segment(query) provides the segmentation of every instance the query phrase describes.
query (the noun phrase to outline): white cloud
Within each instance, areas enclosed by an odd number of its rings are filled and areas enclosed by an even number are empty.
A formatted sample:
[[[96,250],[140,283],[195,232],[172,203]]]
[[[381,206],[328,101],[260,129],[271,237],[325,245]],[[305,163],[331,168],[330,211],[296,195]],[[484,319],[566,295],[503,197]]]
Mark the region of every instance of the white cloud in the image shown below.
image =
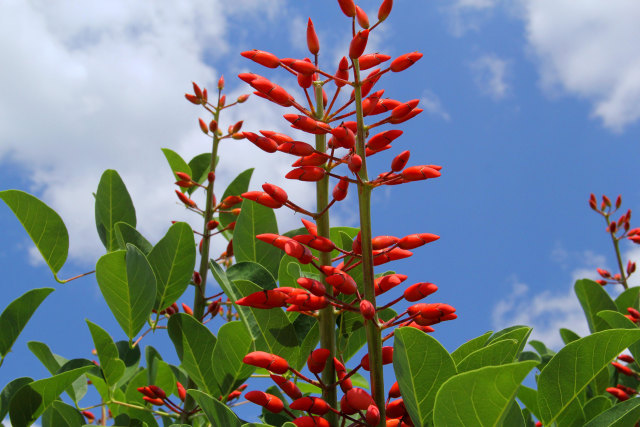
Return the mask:
[[[576,280],[587,278],[594,280],[599,278],[595,269],[599,267],[606,268],[605,257],[586,250],[581,255],[580,267],[574,269],[571,273],[571,281],[559,292],[553,292],[548,290],[537,292],[514,276],[510,279],[513,283],[511,293],[495,305],[492,314],[492,324],[497,330],[516,324],[528,325],[533,327],[531,339],[539,340],[545,343],[548,347],[556,349],[562,347],[563,343],[558,332],[559,328],[568,328],[582,336],[589,333],[588,326],[582,309],[573,289]],[[619,289],[613,288],[608,288],[614,298],[619,293]]]
[[[509,85],[507,81],[509,70],[509,65],[508,61],[493,54],[485,54],[473,61],[470,65],[472,71],[474,75],[474,79],[477,86],[480,91],[496,100],[504,98],[509,93]]]
[[[70,256],[78,260],[93,261],[103,252],[94,225],[92,197],[103,169],[117,169],[129,189],[136,207],[140,231],[153,241],[162,236],[174,218],[198,222],[176,202],[171,174],[159,148],[169,147],[187,159],[210,149],[208,139],[201,134],[197,125],[197,116],[207,117],[181,96],[189,91],[191,79],[213,89],[220,73],[204,59],[206,50],[215,45],[218,54],[231,49],[225,25],[233,12],[227,2],[200,0],[178,5],[153,2],[130,3],[123,0],[98,5],[88,4],[79,9],[73,1],[47,2],[26,2],[10,0],[0,5],[0,49],[3,53],[0,108],[0,161],[11,162],[22,168],[32,184],[30,191],[37,193],[62,216],[70,232]],[[241,170],[256,166],[252,187],[257,189],[265,180],[281,185],[303,206],[313,207],[315,202],[309,189],[313,184],[282,179],[294,158],[283,154],[267,155],[246,141],[227,141],[222,144],[216,186],[221,191]],[[267,106],[267,101],[252,98],[243,106],[224,111],[221,126],[225,127],[244,117],[246,130],[269,129],[290,132],[288,125],[281,117],[282,112]],[[243,19],[268,18],[279,3],[243,0]],[[248,88],[234,89],[233,79],[228,76],[229,100],[234,99]],[[299,218],[278,214],[287,218],[282,229],[299,227]]]
[[[450,121],[450,116],[442,104],[438,96],[434,93],[430,91],[425,91],[420,101],[420,106],[430,114],[440,118],[446,121]]]
[[[479,29],[482,23],[486,21],[496,3],[497,4],[498,0],[457,0],[443,9],[448,16],[449,24],[449,28],[453,35],[460,37],[470,31]]]

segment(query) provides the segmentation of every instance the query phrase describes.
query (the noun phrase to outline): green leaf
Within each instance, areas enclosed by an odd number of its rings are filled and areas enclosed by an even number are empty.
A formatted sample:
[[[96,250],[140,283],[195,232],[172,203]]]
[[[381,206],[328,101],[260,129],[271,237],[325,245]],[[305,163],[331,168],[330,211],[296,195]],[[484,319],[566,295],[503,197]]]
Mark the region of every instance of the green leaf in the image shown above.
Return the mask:
[[[216,343],[216,338],[207,327],[203,325],[190,315],[179,313],[170,317],[168,324],[168,333],[176,349],[178,356],[182,363],[182,366],[199,388],[209,393],[217,396],[220,394],[213,367],[213,354]]]
[[[508,413],[521,382],[535,366],[535,362],[527,361],[495,366],[489,366],[456,375],[448,379],[440,388],[436,397],[434,412],[434,424],[450,426],[493,426],[500,425]]]
[[[10,407],[9,412],[12,425],[19,426],[31,425],[42,413],[74,380],[90,370],[94,366],[84,366],[79,368],[73,369],[53,376],[48,378],[32,382],[25,385],[16,392],[10,403]]]
[[[307,275],[315,275],[315,273],[320,273],[310,264],[301,264],[295,259],[285,254],[281,259],[278,271],[278,283],[280,287],[300,287],[296,282],[299,277],[308,277]]]
[[[10,351],[13,345],[35,311],[44,300],[55,289],[51,288],[39,288],[28,291],[10,303],[0,315],[0,345],[0,354],[3,360]]]
[[[233,244],[234,254],[237,262],[250,261],[255,262],[262,265],[270,272],[273,277],[278,277],[278,268],[283,252],[279,249],[269,244],[256,239],[256,235],[267,233],[271,233],[278,234],[278,230],[275,215],[272,209],[261,205],[252,201],[246,200],[242,203],[240,215],[237,218],[233,236]]]
[[[628,314],[627,307],[638,308],[638,300],[640,291],[640,287],[635,287],[631,287],[622,292],[615,300],[616,308],[617,306],[618,311],[624,314]]]
[[[366,343],[366,330],[365,330],[362,316],[358,313],[350,312],[345,312],[336,318],[337,325],[336,334],[337,353],[346,361],[350,360]],[[395,316],[396,312],[392,308],[387,308],[378,312],[379,318],[383,320],[388,320]]]
[[[125,364],[125,373],[119,381],[117,386],[120,387],[128,381],[138,370],[138,365],[141,357],[140,346],[131,347],[128,341],[116,341],[116,346],[118,349],[118,356]]]
[[[525,427],[525,421],[521,410],[517,402],[513,401],[502,423],[502,427]]]
[[[583,427],[625,427],[633,425],[640,419],[640,399],[631,399],[617,404],[612,407],[591,420]]]
[[[251,352],[254,348],[253,341],[251,337],[243,323],[238,321],[232,321],[221,326],[218,332],[217,342],[213,351],[213,372],[217,381],[220,386],[220,394],[225,397],[246,381],[255,370],[253,366],[245,364],[242,361],[245,355]]]
[[[224,200],[227,197],[233,195],[238,196],[248,191],[249,185],[254,169],[250,168],[240,173],[226,188],[220,201]],[[222,229],[238,218],[234,214],[222,212],[219,216],[219,220]],[[237,205],[233,208],[239,207]]]
[[[126,335],[132,340],[145,324],[153,308],[156,295],[156,286],[154,274],[152,269],[143,253],[136,247],[129,244],[126,251],[122,250],[111,252],[101,257],[96,264],[96,279],[105,300]]]
[[[192,277],[196,260],[195,242],[193,231],[187,223],[177,222],[170,227],[166,234],[153,248],[148,256],[148,260],[153,270],[156,281],[156,299],[154,308],[159,311],[167,308],[181,296],[187,288]]]
[[[493,332],[489,331],[484,334],[468,341],[464,343],[451,353],[452,358],[456,364],[460,363],[464,358],[473,352],[483,347],[487,342],[489,338]]]
[[[197,182],[197,183],[201,184],[205,181],[210,170],[211,153],[203,153],[196,156],[189,161],[189,166],[191,170],[191,174],[192,180]],[[194,186],[187,189],[187,192],[190,194],[199,187]],[[217,164],[219,160],[219,157],[216,157],[215,164]]]
[[[214,426],[237,427],[241,427],[241,422],[231,409],[224,404],[201,391],[191,389],[193,390],[188,390],[188,394],[192,396],[204,412],[207,418]]]
[[[114,225],[116,238],[119,249],[126,250],[126,244],[131,244],[137,247],[147,256],[153,247],[149,241],[138,231],[130,225],[124,222],[119,222]]]
[[[407,412],[417,425],[425,425],[429,423],[436,399],[436,394],[441,385],[456,374],[456,368],[453,360],[447,351],[437,340],[425,333],[414,328],[405,327],[396,329],[394,339],[394,357],[393,366]]]
[[[562,415],[584,390],[591,381],[595,379],[600,371],[607,368],[608,364],[623,350],[640,338],[640,330],[611,329],[592,334],[568,344],[553,357],[541,372],[538,381],[538,403],[542,422],[546,425],[550,425]]]
[[[84,418],[77,409],[67,404],[60,401],[54,401],[48,409],[42,414],[42,427],[79,427],[84,425]]]
[[[68,232],[64,223],[59,215],[46,204],[30,194],[17,190],[0,191],[0,197],[14,213],[29,235],[55,276],[64,264],[68,255],[69,241]]]
[[[584,408],[585,417],[585,421],[589,421],[601,413],[611,408],[612,404],[610,399],[602,395],[599,395],[592,398],[585,403]]]
[[[526,344],[528,338],[533,329],[527,326],[517,325],[516,326],[512,326],[495,333],[487,342],[487,345],[504,340],[512,339],[516,341],[518,345],[515,353],[514,358],[522,351]]]
[[[143,406],[147,403],[143,400],[143,396],[137,389],[151,384],[147,382],[148,374],[147,369],[143,369],[136,374],[127,385],[125,395],[126,402]],[[156,382],[152,383],[165,391],[165,393],[169,396],[176,391],[175,379],[169,367],[165,362],[161,362],[163,368],[160,368],[164,374],[159,376]],[[151,424],[155,422],[152,415],[145,411],[132,409],[126,411],[127,414],[145,421]]]
[[[123,376],[125,369],[125,365],[123,361],[119,359],[118,350],[110,335],[102,328],[86,319],[86,321],[89,327],[99,360],[100,364],[106,383],[112,388],[116,385],[118,380]]]
[[[33,379],[28,377],[20,377],[11,381],[5,386],[0,394],[0,420],[3,420],[7,414],[9,410],[9,405],[11,400],[16,392],[25,385],[29,383],[33,382]]]
[[[106,170],[101,177],[95,196],[95,218],[97,230],[101,240],[108,252],[114,251],[118,249],[118,244],[115,231],[115,224],[119,222],[124,222],[135,228],[136,222],[135,208],[125,185],[118,173],[114,170]]]
[[[239,280],[244,280],[249,281],[257,285],[264,290],[273,289],[277,286],[273,275],[260,264],[253,262],[238,262],[227,269],[226,274],[229,280],[232,282]]]
[[[634,323],[632,322],[622,314],[616,311],[605,310],[598,313],[598,317],[604,319],[611,328],[622,329],[636,329],[639,327]],[[640,360],[640,342],[636,342],[628,346],[629,350],[636,360]]]
[[[576,281],[574,288],[584,312],[591,332],[601,331],[609,328],[608,324],[602,319],[597,317],[597,313],[603,310],[617,310],[616,305],[601,285],[591,280],[584,279]]]
[[[299,342],[301,343],[297,359],[290,361],[291,366],[298,370],[302,369],[306,363],[309,354],[317,347],[320,337],[318,319],[304,315],[300,315],[292,322]]]
[[[174,179],[180,180],[174,172],[182,172],[192,176],[193,179],[195,179],[192,174],[192,171],[190,167],[187,163],[179,154],[172,150],[167,148],[161,148],[162,151],[171,169]]]
[[[561,338],[563,341],[565,345],[578,339],[580,339],[580,336],[574,332],[568,329],[564,328],[560,328],[559,331]]]
[[[518,361],[532,360],[537,362],[540,363],[542,362],[542,358],[536,353],[531,351],[524,351],[520,353],[518,357]]]
[[[502,340],[492,343],[485,347],[470,354],[457,365],[457,369],[459,373],[477,369],[486,366],[495,366],[513,362],[516,355],[519,343],[515,340],[507,339],[509,340]]]
[[[50,348],[45,343],[34,341],[27,342],[28,347],[32,352],[43,364],[50,374],[56,374],[60,369],[68,360],[65,358],[51,352]],[[72,385],[65,390],[71,399],[76,403],[80,401],[87,391],[87,384],[83,377],[80,377],[72,383]]]
[[[538,406],[537,390],[521,385],[517,392],[517,397],[525,406],[536,418],[540,419],[540,414]]]

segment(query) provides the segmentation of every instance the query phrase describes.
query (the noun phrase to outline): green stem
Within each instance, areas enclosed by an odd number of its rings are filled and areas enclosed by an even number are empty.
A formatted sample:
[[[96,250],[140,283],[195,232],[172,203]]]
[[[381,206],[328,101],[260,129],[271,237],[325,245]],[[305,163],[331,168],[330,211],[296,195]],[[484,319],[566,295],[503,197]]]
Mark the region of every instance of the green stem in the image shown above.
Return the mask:
[[[618,239],[615,237],[615,233],[612,232],[610,233],[612,240],[617,259],[618,266],[620,271],[621,279],[621,283],[626,291],[628,289],[628,285],[625,271],[621,257]],[[608,227],[610,226],[611,222],[608,215],[605,215],[606,222]]]
[[[335,367],[332,361],[336,354],[335,329],[335,318],[333,306],[331,304],[319,312],[320,347],[330,351],[329,361],[322,373],[322,381],[326,384],[334,384],[336,376]],[[325,212],[316,219],[318,235],[323,237],[330,238],[330,223],[328,207],[329,203],[329,176],[325,175],[316,185],[317,212]],[[322,83],[318,81],[313,83],[316,106],[315,115],[316,120],[322,120],[324,112]],[[336,385],[323,389],[323,399],[332,407],[337,407],[337,394]],[[326,135],[316,135],[316,150],[323,153],[326,151]],[[331,265],[331,253],[319,252],[320,265]],[[326,415],[332,427],[338,427],[338,420],[335,413],[331,412]],[[328,295],[333,296],[332,287],[325,284]]]
[[[208,274],[208,267],[210,247],[210,235],[206,225],[212,220],[213,214],[213,204],[214,186],[215,180],[208,182],[206,189],[206,206],[204,211],[203,238],[199,271],[201,279],[201,284],[196,286],[193,307],[193,316],[197,321],[202,321],[206,304],[205,292]],[[219,143],[219,136],[217,132],[213,132],[211,156],[210,161],[210,171],[215,173],[216,160]],[[185,401],[185,412],[181,414],[180,418],[182,423],[186,423],[188,419],[188,413],[195,407],[196,403],[189,394]],[[190,377],[186,389],[198,388]],[[215,109],[213,119],[218,123],[219,121],[220,109]],[[217,97],[220,99],[220,89]]]
[[[374,283],[372,243],[371,204],[371,194],[372,188],[369,184],[366,161],[365,142],[365,128],[362,109],[362,96],[360,76],[359,61],[354,59],[353,64],[355,79],[355,97],[357,124],[357,139],[356,152],[362,159],[362,165],[359,172],[358,195],[362,257],[362,263],[364,294],[364,298],[376,306]],[[380,412],[380,420],[378,427],[386,426],[384,384],[382,358],[382,345],[381,332],[378,326],[378,320],[377,315],[365,324],[370,367],[370,379],[372,396]]]

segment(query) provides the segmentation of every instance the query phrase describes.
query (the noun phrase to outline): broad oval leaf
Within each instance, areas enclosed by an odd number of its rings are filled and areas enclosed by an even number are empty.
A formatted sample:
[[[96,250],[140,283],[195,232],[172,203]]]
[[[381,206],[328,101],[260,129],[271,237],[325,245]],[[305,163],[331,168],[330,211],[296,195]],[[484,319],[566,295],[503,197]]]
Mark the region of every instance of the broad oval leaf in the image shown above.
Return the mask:
[[[159,311],[168,307],[182,295],[188,286],[193,274],[196,258],[195,243],[193,231],[187,223],[177,222],[171,226],[165,235],[153,248],[148,256],[148,260],[154,272],[156,280],[156,299],[154,308]]]
[[[620,312],[605,310],[598,313],[598,317],[602,318],[609,324],[611,328],[624,329],[636,329],[639,327],[634,323],[632,322],[622,314]],[[628,347],[631,353],[636,360],[640,360],[640,342],[635,342]]]
[[[640,294],[640,287],[636,286],[634,287],[630,287],[624,291],[615,299],[615,303],[618,311],[624,314],[628,314],[627,309],[629,307],[638,308],[638,301]]]
[[[41,421],[42,421],[42,427],[80,427],[84,425],[84,418],[76,408],[60,401],[54,401],[48,409],[43,413]]]
[[[115,231],[115,224],[118,222],[124,222],[135,228],[136,224],[136,218],[135,209],[132,200],[124,183],[118,173],[114,170],[105,170],[100,180],[95,196],[95,220],[98,233],[101,240],[108,252],[114,251],[118,249],[118,244]]]
[[[515,340],[509,339],[505,339],[490,344],[485,347],[470,354],[457,365],[457,369],[459,373],[477,369],[486,366],[495,366],[513,362],[518,350],[519,343]]]
[[[631,399],[617,404],[589,421],[584,427],[625,427],[633,425],[640,419],[640,399]]]
[[[436,397],[434,412],[434,425],[459,426],[463,427],[472,426],[496,426],[501,424],[510,409],[521,383],[527,375],[537,364],[532,361],[527,361],[495,366],[489,366],[456,375],[448,379],[440,388]]]
[[[180,180],[174,172],[182,172],[192,176],[192,178],[196,179],[196,177],[193,177],[191,168],[183,158],[179,154],[172,150],[167,148],[162,148],[161,150],[170,166],[174,179]]]
[[[256,239],[256,235],[267,233],[271,233],[278,234],[277,223],[273,209],[263,206],[255,202],[248,200],[244,200],[241,206],[241,212],[236,221],[233,236],[233,248],[235,257],[237,262],[250,261],[255,262],[262,265],[270,272],[273,277],[278,277],[278,268],[283,252],[279,249],[269,244]]]
[[[0,191],[0,197],[14,213],[29,235],[55,276],[64,264],[68,255],[69,241],[68,232],[64,223],[61,218],[54,210],[34,196],[19,190]]]
[[[224,192],[220,201],[224,200],[226,197],[234,195],[238,196],[248,191],[249,185],[254,169],[250,168],[240,173],[227,187]],[[219,219],[222,229],[232,222],[236,221],[237,217],[229,212],[220,212]],[[240,206],[238,205],[233,207],[236,208]]]
[[[56,374],[64,364],[68,362],[67,359],[59,355],[53,353],[45,343],[34,341],[27,342],[28,347],[31,351],[45,367],[50,374]],[[73,401],[77,403],[83,398],[87,391],[87,381],[82,377],[75,380],[65,391]]]
[[[216,380],[220,386],[220,394],[225,397],[246,381],[255,370],[253,366],[243,363],[243,358],[254,349],[253,341],[251,337],[243,323],[239,321],[234,321],[224,324],[218,331],[217,341],[212,355],[213,359],[213,370]]]
[[[617,310],[615,303],[601,285],[591,280],[583,279],[576,282],[574,288],[584,312],[591,332],[601,331],[609,328],[608,324],[602,319],[597,317],[597,313],[603,310]]]
[[[277,286],[274,278],[270,272],[263,266],[255,262],[237,262],[228,268],[226,272],[228,279],[232,282],[239,280],[244,280],[249,281],[257,285],[266,290],[275,288]]]
[[[570,343],[560,350],[547,364],[541,372],[538,378],[538,405],[542,422],[546,425],[550,425],[560,417],[578,397],[587,386],[621,352],[630,345],[640,339],[640,330],[609,329],[604,331],[598,332]]]
[[[0,345],[0,350],[1,360],[9,353],[13,345],[35,311],[44,300],[55,289],[51,288],[39,288],[28,291],[10,303],[0,315]]]
[[[188,394],[194,398],[203,411],[207,418],[213,426],[237,427],[241,427],[242,424],[239,419],[228,406],[206,394],[199,390],[192,390],[188,390]]]
[[[156,286],[154,274],[152,269],[143,253],[136,247],[129,244],[126,251],[122,250],[111,252],[101,257],[96,264],[96,279],[105,300],[117,321],[127,336],[131,339],[140,331],[145,324],[153,308],[156,295]]]
[[[587,401],[584,406],[585,420],[588,421],[596,417],[596,416],[609,409],[612,405],[611,399],[603,395],[597,395]]]
[[[207,327],[196,320],[193,316],[181,312],[170,317],[168,324],[168,332],[184,369],[199,388],[210,394],[219,396],[219,387],[213,369],[213,354],[216,343],[216,338]]]
[[[559,333],[565,345],[580,338],[580,336],[571,330],[566,328],[559,328]]]
[[[116,239],[118,243],[118,248],[126,250],[126,245],[129,243],[137,247],[147,256],[153,247],[149,241],[138,231],[130,225],[124,222],[119,222],[115,224],[115,229]]]
[[[532,331],[531,327],[520,325],[516,325],[504,329],[495,333],[488,340],[487,344],[490,344],[504,340],[510,339],[514,340],[518,343],[518,347],[516,351],[514,358],[523,350]]]
[[[446,350],[436,339],[425,333],[414,328],[405,327],[396,329],[394,337],[394,359],[393,363],[394,369],[407,411],[417,425],[428,425],[440,386],[457,373],[454,361]]]
[[[455,350],[451,354],[452,358],[456,364],[460,363],[464,358],[473,352],[485,346],[489,338],[492,335],[493,331],[489,331],[484,334],[468,341],[462,344]]]
[[[58,398],[61,393],[79,377],[95,366],[84,366],[74,369],[66,371],[48,378],[32,382],[25,385],[14,394],[9,406],[9,412],[12,425],[19,426],[27,426],[33,423],[52,402]]]
[[[112,389],[116,385],[118,381],[123,375],[125,371],[125,365],[123,361],[119,359],[118,349],[111,337],[105,330],[86,319],[96,349],[100,364],[106,382]]]
[[[3,420],[7,414],[9,410],[9,405],[11,400],[16,392],[25,385],[29,383],[33,382],[33,379],[28,377],[20,377],[11,381],[5,386],[0,394],[0,420]]]

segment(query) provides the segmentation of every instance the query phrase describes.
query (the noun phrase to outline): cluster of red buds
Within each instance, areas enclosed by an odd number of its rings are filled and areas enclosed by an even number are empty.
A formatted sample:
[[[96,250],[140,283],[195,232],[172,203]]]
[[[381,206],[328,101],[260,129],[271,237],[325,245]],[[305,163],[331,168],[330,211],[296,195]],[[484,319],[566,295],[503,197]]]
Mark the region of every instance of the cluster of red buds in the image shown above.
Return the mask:
[[[307,359],[307,367],[316,379],[311,379],[291,367],[285,359],[277,355],[259,351],[250,353],[243,358],[245,363],[271,371],[270,379],[292,400],[288,404],[275,395],[260,391],[251,391],[245,394],[246,399],[274,413],[284,412],[292,418],[292,422],[298,427],[329,426],[328,421],[321,416],[331,412],[358,425],[376,426],[380,420],[380,411],[373,398],[366,390],[353,386],[350,377],[361,368],[368,370],[368,354],[364,357],[359,366],[348,372],[343,363],[336,358],[329,362],[330,350],[320,348],[313,351]],[[344,393],[340,401],[340,411],[334,408],[321,398],[312,396],[304,396],[296,383],[283,376],[290,373],[297,378],[321,389],[328,387],[318,375],[324,370],[327,363],[333,363],[338,379],[337,384]],[[389,391],[385,407],[388,426],[414,426],[404,406],[397,381]],[[393,347],[383,347],[383,364],[390,364],[393,360]]]
[[[636,371],[632,369],[627,365],[624,365],[618,362],[611,362],[612,366],[620,373],[626,376],[632,377],[636,379],[640,379],[640,375]],[[631,364],[635,362],[634,358],[632,356],[625,354],[621,354],[617,359],[621,361],[626,363]]]
[[[383,67],[392,57],[378,53],[365,54],[369,35],[391,12],[393,1],[384,0],[378,12],[378,21],[372,26],[364,11],[351,0],[337,0],[342,12],[352,20],[352,37],[348,56],[341,59],[335,72],[325,71],[318,66],[319,41],[310,18],[307,27],[307,45],[313,59],[280,58],[266,51],[254,50],[242,52],[242,56],[270,69],[282,68],[295,77],[306,101],[299,101],[282,87],[255,73],[241,73],[239,78],[253,87],[254,94],[280,106],[294,108],[297,112],[283,115],[293,128],[314,136],[316,146],[275,131],[243,132],[247,140],[268,153],[282,152],[297,157],[285,178],[309,182],[327,182],[332,178],[336,180],[331,199],[312,212],[292,201],[285,190],[271,183],[264,184],[261,191],[247,191],[242,197],[273,209],[285,207],[314,219],[316,223],[302,219],[306,233],[290,237],[271,233],[256,235],[257,239],[281,250],[300,263],[313,266],[317,274],[305,274],[296,280],[297,287],[285,286],[253,293],[237,300],[236,304],[261,309],[285,309],[316,317],[328,310],[335,314],[350,312],[362,315],[364,325],[374,325],[379,336],[383,329],[400,326],[414,327],[426,332],[433,332],[432,325],[456,318],[455,309],[447,304],[418,302],[439,289],[434,283],[420,282],[407,287],[402,295],[385,305],[378,306],[374,299],[405,281],[407,275],[392,273],[374,279],[371,269],[370,288],[359,289],[352,270],[376,266],[412,256],[414,249],[436,240],[440,237],[430,233],[411,234],[400,238],[392,236],[371,236],[369,224],[366,239],[364,225],[348,249],[331,240],[327,229],[319,231],[330,207],[346,198],[350,185],[356,185],[359,193],[384,185],[396,185],[439,177],[441,167],[436,165],[407,166],[411,152],[403,151],[394,157],[388,169],[369,180],[366,165],[368,157],[392,148],[394,141],[404,133],[399,128],[372,132],[381,126],[401,124],[421,113],[418,100],[401,101],[383,97],[384,91],[373,89],[384,74],[402,72],[422,58],[422,53],[412,52],[399,56]],[[330,425],[322,416],[332,413],[358,425],[378,425],[381,420],[389,420],[388,425],[413,425],[400,398],[384,405],[384,396],[375,393],[376,399],[362,389],[352,387],[349,378],[359,369],[369,370],[369,354],[365,355],[357,367],[349,371],[339,359],[333,357],[333,368],[338,380],[332,384],[317,375],[324,371],[332,352],[327,348],[318,348],[310,354],[307,366],[317,379],[310,379],[290,367],[286,360],[275,354],[255,352],[245,356],[245,363],[271,370],[274,381],[294,401],[288,406],[277,397],[260,391],[250,391],[245,398],[273,412],[286,412],[297,426]],[[289,374],[315,385],[322,391],[340,386],[344,394],[338,409],[320,398],[301,395],[295,384],[284,376]],[[378,312],[403,300],[415,303],[392,319],[380,320]],[[381,347],[382,364],[392,363],[393,347]],[[352,87],[351,95],[342,106],[335,105],[344,87]],[[302,410],[308,414],[300,417],[289,410]],[[325,90],[331,85],[336,88],[330,97]],[[396,383],[392,397],[401,397]],[[335,172],[339,166],[347,166],[344,173]],[[362,79],[359,72],[371,69]],[[373,123],[365,125],[364,121],[374,117]],[[381,342],[394,336],[392,331]],[[356,24],[363,28],[356,32]]]
[[[626,238],[635,243],[640,244],[640,228],[630,229],[631,210],[628,210],[616,220],[610,218],[621,207],[622,199],[619,194],[613,204],[610,198],[603,194],[599,207],[595,194],[590,194],[589,206],[596,212],[604,217],[606,224],[606,232],[610,234],[616,254],[620,273],[611,274],[610,272],[604,269],[598,268],[597,271],[601,278],[596,282],[603,286],[607,284],[621,284],[626,290],[628,287],[628,279],[636,270],[636,263],[629,260],[625,269],[620,254],[619,241]]]
[[[637,394],[637,390],[621,384],[617,384],[616,387],[610,387],[605,390],[620,401],[624,401]],[[640,379],[640,377],[637,372],[632,369],[627,365],[624,365],[618,362],[612,362],[612,364],[618,372],[626,376],[632,377],[636,379]],[[635,360],[630,354],[622,354],[617,357],[619,361],[631,364],[635,362]],[[637,310],[629,309],[635,311],[637,314]]]
[[[137,388],[137,389],[143,396],[144,401],[156,406],[165,406],[174,413],[179,414],[183,414],[185,410],[171,400],[163,389],[155,385],[149,385]],[[186,398],[186,390],[180,382],[176,382],[178,396],[181,402],[184,402]],[[189,414],[196,413],[199,409],[199,407],[189,412]]]

